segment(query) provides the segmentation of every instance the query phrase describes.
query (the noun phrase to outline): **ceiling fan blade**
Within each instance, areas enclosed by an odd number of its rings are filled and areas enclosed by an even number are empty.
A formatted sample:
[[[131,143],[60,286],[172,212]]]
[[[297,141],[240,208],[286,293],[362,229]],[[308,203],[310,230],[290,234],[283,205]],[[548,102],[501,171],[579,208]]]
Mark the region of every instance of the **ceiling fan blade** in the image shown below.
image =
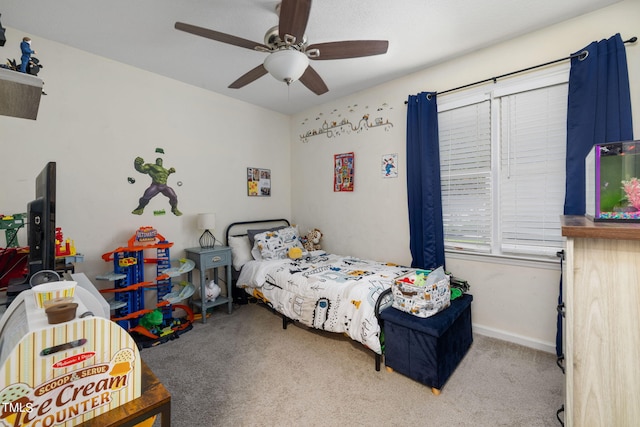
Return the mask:
[[[279,35],[282,40],[285,40],[285,35],[290,35],[296,37],[296,43],[302,42],[307,25],[311,9],[312,0],[282,0],[280,7],[279,18]]]
[[[309,55],[310,59],[319,60],[343,59],[360,57],[377,55],[386,53],[388,49],[388,41],[384,40],[361,40],[357,41],[344,41],[320,43],[311,45],[306,48],[307,53],[313,49],[318,49],[319,55]]]
[[[255,42],[228,34],[209,29],[180,22],[175,22],[175,28],[182,31],[221,42],[253,50],[257,47],[263,48],[268,50],[269,48],[263,44]]]
[[[325,93],[329,90],[325,83],[318,73],[309,65],[299,80],[301,82],[309,89],[317,95],[321,95]]]
[[[227,87],[235,89],[241,88],[263,76],[268,73],[267,72],[262,63],[260,65],[251,70],[239,78]]]

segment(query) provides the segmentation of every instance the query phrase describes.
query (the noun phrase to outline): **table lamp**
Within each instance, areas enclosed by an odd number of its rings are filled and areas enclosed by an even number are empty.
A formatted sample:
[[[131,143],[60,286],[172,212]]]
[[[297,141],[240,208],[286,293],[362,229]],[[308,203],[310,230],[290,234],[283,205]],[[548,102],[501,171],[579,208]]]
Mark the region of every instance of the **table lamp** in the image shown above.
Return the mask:
[[[197,219],[197,228],[205,231],[202,234],[199,239],[199,243],[201,248],[213,248],[216,243],[216,239],[210,230],[215,229],[215,213],[199,213]]]

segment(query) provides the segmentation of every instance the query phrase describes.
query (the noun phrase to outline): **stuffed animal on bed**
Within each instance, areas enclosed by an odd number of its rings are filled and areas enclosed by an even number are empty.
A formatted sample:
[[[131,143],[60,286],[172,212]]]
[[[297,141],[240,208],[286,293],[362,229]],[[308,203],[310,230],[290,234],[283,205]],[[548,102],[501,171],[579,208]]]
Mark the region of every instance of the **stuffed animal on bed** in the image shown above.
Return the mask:
[[[321,231],[315,228],[310,230],[305,237],[304,246],[305,250],[310,251],[317,250],[321,249],[320,241],[322,237]]]

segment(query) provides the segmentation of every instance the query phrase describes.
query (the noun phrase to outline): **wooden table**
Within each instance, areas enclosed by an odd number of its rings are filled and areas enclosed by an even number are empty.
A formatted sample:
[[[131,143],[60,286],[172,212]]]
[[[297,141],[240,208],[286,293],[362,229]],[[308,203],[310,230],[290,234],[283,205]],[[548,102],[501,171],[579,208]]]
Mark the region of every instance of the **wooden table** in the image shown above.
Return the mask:
[[[141,396],[135,399],[87,421],[81,425],[87,427],[131,427],[150,418],[157,414],[161,414],[161,427],[170,427],[171,423],[171,395],[154,374],[144,361],[141,361],[141,378],[142,382],[141,389]]]

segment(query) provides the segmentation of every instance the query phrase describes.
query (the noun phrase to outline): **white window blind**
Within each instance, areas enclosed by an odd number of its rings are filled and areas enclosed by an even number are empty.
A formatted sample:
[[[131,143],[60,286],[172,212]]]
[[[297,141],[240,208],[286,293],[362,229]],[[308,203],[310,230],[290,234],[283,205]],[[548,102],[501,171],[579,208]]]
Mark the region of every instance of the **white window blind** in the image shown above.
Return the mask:
[[[499,222],[502,252],[541,255],[554,255],[562,246],[562,241],[559,218],[563,211],[565,183],[567,84],[561,84],[500,97],[501,124],[500,141],[500,218]]]
[[[568,65],[548,72],[537,73],[494,85],[488,91],[481,88],[439,99],[439,128],[443,213],[445,248],[518,257],[542,256],[555,258],[555,253],[563,247],[560,224],[564,201],[565,178],[566,124]]]
[[[491,195],[491,137],[490,102],[487,100],[449,110],[438,114],[439,128],[443,215],[445,247],[452,248],[476,250],[486,252],[490,251],[492,214]]]

